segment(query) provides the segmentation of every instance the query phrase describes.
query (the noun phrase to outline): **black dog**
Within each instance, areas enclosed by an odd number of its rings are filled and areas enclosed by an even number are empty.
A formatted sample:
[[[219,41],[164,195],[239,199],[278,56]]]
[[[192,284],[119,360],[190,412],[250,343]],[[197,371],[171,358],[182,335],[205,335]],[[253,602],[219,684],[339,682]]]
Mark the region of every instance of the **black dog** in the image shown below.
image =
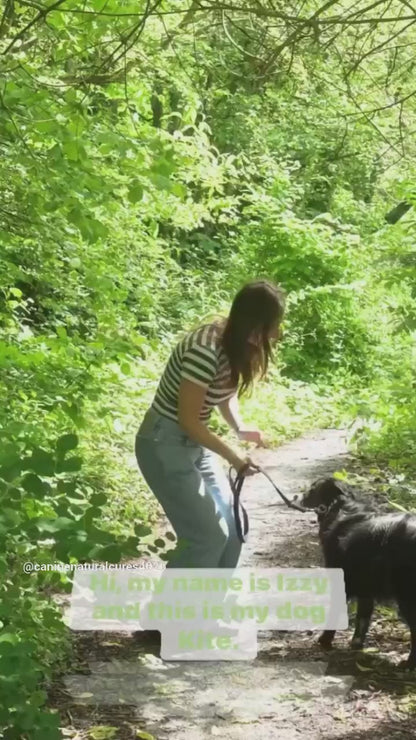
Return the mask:
[[[327,568],[341,568],[344,573],[346,599],[357,598],[357,614],[354,634],[351,645],[355,649],[363,647],[371,619],[375,601],[386,602],[395,601],[398,605],[400,615],[409,625],[411,637],[411,649],[407,660],[400,665],[413,670],[416,666],[416,515],[395,513],[380,514],[372,507],[360,500],[355,489],[345,483],[333,478],[318,480],[302,498],[302,506],[317,511],[319,526],[319,535]],[[318,641],[325,648],[331,647],[335,631],[325,630]]]

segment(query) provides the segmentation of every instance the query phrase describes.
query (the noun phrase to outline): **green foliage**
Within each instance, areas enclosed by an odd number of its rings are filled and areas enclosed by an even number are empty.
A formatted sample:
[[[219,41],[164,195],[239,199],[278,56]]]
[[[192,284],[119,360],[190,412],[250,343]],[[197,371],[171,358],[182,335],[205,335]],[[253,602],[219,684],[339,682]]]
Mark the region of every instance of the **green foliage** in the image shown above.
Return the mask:
[[[133,449],[134,435],[174,340],[209,314],[226,312],[233,293],[245,280],[264,275],[281,283],[289,293],[284,342],[268,379],[243,405],[245,415],[279,442],[312,426],[345,424],[354,418],[357,449],[402,468],[414,460],[416,408],[414,399],[416,308],[413,210],[394,226],[384,224],[384,216],[398,201],[415,201],[414,91],[412,85],[414,26],[400,19],[407,5],[392,3],[399,19],[391,26],[378,5],[380,24],[362,0],[352,16],[349,3],[337,3],[337,13],[314,2],[276,14],[270,3],[222,4],[214,0],[199,4],[107,2],[5,3],[0,25],[0,499],[0,726],[5,738],[60,738],[57,716],[44,711],[45,691],[59,656],[65,660],[67,635],[50,593],[69,588],[69,575],[50,571],[21,572],[24,561],[59,563],[122,559],[161,551],[165,560],[173,534],[151,539],[156,507],[137,471]],[[94,728],[96,735],[114,728]]]
[[[78,445],[77,434],[63,434],[51,450],[10,445],[2,450],[0,474],[0,573],[0,691],[2,711],[0,715],[2,727],[12,727],[15,733],[31,731],[34,737],[60,738],[57,718],[41,711],[47,694],[36,689],[39,679],[50,677],[50,667],[56,663],[56,656],[63,652],[67,637],[58,607],[47,599],[45,594],[50,587],[55,590],[70,585],[70,571],[52,569],[55,563],[66,564],[89,561],[119,562],[122,556],[138,556],[145,528],[137,526],[135,535],[124,539],[113,535],[100,525],[102,507],[107,503],[107,495],[102,492],[91,495],[87,487],[72,474],[81,468],[81,458],[71,454]],[[166,545],[163,540],[155,542],[155,552]],[[6,737],[21,737],[10,733]]]

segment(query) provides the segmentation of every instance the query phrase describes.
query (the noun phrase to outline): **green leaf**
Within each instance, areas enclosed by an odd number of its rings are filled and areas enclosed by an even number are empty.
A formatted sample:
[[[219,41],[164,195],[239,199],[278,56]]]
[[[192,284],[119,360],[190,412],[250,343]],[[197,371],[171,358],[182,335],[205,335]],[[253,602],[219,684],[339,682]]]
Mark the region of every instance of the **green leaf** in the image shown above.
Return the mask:
[[[107,503],[107,496],[102,491],[101,493],[97,493],[92,495],[90,499],[90,503],[92,506],[96,506],[100,507]]]
[[[0,515],[0,519],[5,522],[10,526],[14,527],[22,523],[22,516],[20,510],[16,510],[8,507],[4,507],[1,511]]]
[[[118,731],[118,727],[109,726],[94,726],[88,730],[88,740],[113,740],[117,735]]]
[[[109,235],[109,231],[106,225],[97,219],[93,218],[89,218],[86,222],[86,229],[83,234],[85,238],[94,243],[100,239],[105,239]]]
[[[120,546],[115,544],[111,544],[99,549],[97,556],[97,560],[106,561],[114,563],[120,562],[122,553]]]
[[[32,473],[28,473],[22,480],[22,486],[27,493],[33,494],[37,498],[42,498],[51,490],[49,486],[42,481],[38,476]]]
[[[39,120],[34,123],[36,130],[42,133],[50,133],[56,131],[57,128],[56,121],[52,119],[48,120]]]
[[[49,519],[42,517],[35,521],[36,526],[40,533],[47,533],[54,534],[61,531],[66,530],[74,526],[75,522],[71,519],[67,517],[58,517],[54,519]]]
[[[60,339],[64,340],[67,339],[67,332],[64,326],[61,325],[56,327],[56,333]]]
[[[94,243],[101,238],[106,238],[108,235],[108,229],[102,222],[83,211],[78,206],[69,211],[68,216],[69,221],[78,227],[84,239],[89,242]]]
[[[0,465],[5,467],[1,468],[3,470],[11,468],[20,470],[21,460],[21,456],[15,444],[5,442],[0,447]]]
[[[65,434],[60,437],[57,441],[56,446],[57,451],[60,456],[64,456],[67,451],[74,449],[78,446],[79,440],[77,434]]]
[[[10,633],[3,633],[1,634],[0,635],[0,642],[3,643],[9,643],[12,645],[17,645],[19,642],[19,638],[16,634]]]
[[[180,183],[175,182],[171,186],[171,191],[174,195],[182,200],[186,199],[187,191],[185,187],[185,186]]]
[[[22,462],[12,466],[3,466],[0,470],[0,479],[9,483],[13,481],[18,478],[21,472],[23,466]]]
[[[88,559],[91,551],[95,544],[89,541],[80,541],[75,538],[71,538],[67,543],[68,551],[69,555],[80,560]]]
[[[62,740],[62,734],[60,730],[60,718],[58,713],[44,712],[37,718],[37,726],[36,730],[30,730],[30,734],[31,740]]]
[[[79,405],[75,403],[69,404],[63,404],[63,409],[77,427],[81,427],[83,423],[82,415],[81,409]]]
[[[52,27],[59,31],[63,31],[66,27],[64,16],[58,12],[52,12],[48,14],[47,24]]]
[[[130,186],[128,192],[128,198],[131,203],[135,203],[142,200],[144,192],[143,187],[140,182],[134,181]]]
[[[79,140],[74,139],[70,139],[63,144],[62,151],[66,156],[68,160],[76,162],[80,160],[85,160],[86,156],[86,152]]]
[[[139,730],[137,730],[136,737],[141,740],[156,740],[154,736],[149,733]]]
[[[25,467],[40,475],[47,476],[53,476],[55,473],[55,460],[52,454],[40,448],[36,448],[30,457],[25,460]]]
[[[148,526],[143,524],[136,524],[134,527],[134,531],[137,537],[145,537],[151,534],[152,533],[152,529]]]
[[[63,460],[59,460],[57,466],[57,473],[70,472],[77,472],[82,469],[83,459],[80,457],[74,456],[76,457],[67,458]]]
[[[160,190],[166,190],[170,191],[172,183],[171,182],[168,178],[163,175],[157,174],[156,173],[151,175],[151,179],[154,185]]]
[[[75,480],[71,479],[72,480],[59,480],[57,484],[57,489],[60,494],[64,494],[69,497],[80,498],[84,498],[84,495],[76,491],[76,484]]]
[[[340,471],[336,471],[333,473],[333,477],[336,479],[343,481],[346,481],[348,477],[347,472],[344,470]]]
[[[95,510],[91,507],[87,511],[83,521],[85,522],[85,531],[87,531],[90,538],[95,544],[101,545],[113,543],[114,537],[111,533],[101,529],[92,524],[93,515]]]
[[[164,177],[169,178],[171,174],[175,171],[176,167],[174,163],[170,160],[169,160],[164,157],[159,157],[153,164],[151,168],[151,172]]]
[[[30,704],[35,707],[39,707],[45,704],[47,697],[47,693],[42,690],[38,690],[31,694],[30,699]]]

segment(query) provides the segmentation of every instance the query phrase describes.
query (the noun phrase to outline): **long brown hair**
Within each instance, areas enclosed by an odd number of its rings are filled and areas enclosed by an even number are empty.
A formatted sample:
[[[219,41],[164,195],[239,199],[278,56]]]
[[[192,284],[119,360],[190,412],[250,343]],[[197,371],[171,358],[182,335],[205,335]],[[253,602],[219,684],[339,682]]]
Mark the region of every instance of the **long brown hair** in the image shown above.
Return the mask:
[[[280,325],[284,314],[286,294],[281,288],[266,280],[255,280],[244,285],[234,298],[228,318],[225,323],[222,335],[222,345],[230,363],[232,385],[239,385],[239,397],[251,387],[256,376],[263,377],[267,371],[272,352],[269,334],[274,327]],[[259,336],[260,340],[258,346],[251,343],[250,338],[253,333]]]

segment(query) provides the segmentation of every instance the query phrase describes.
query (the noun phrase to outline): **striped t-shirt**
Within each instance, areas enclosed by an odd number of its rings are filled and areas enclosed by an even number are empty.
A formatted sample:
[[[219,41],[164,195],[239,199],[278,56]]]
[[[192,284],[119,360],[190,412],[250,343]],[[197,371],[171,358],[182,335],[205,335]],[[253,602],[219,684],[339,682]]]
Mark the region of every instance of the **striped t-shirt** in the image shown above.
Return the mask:
[[[200,415],[200,420],[205,421],[209,419],[213,407],[235,395],[237,388],[230,385],[230,369],[229,362],[219,340],[219,327],[215,324],[208,324],[191,332],[181,341],[177,345],[172,352],[158,386],[152,405],[154,409],[162,415],[174,420],[178,421],[178,397],[179,389],[182,377],[208,389]]]

